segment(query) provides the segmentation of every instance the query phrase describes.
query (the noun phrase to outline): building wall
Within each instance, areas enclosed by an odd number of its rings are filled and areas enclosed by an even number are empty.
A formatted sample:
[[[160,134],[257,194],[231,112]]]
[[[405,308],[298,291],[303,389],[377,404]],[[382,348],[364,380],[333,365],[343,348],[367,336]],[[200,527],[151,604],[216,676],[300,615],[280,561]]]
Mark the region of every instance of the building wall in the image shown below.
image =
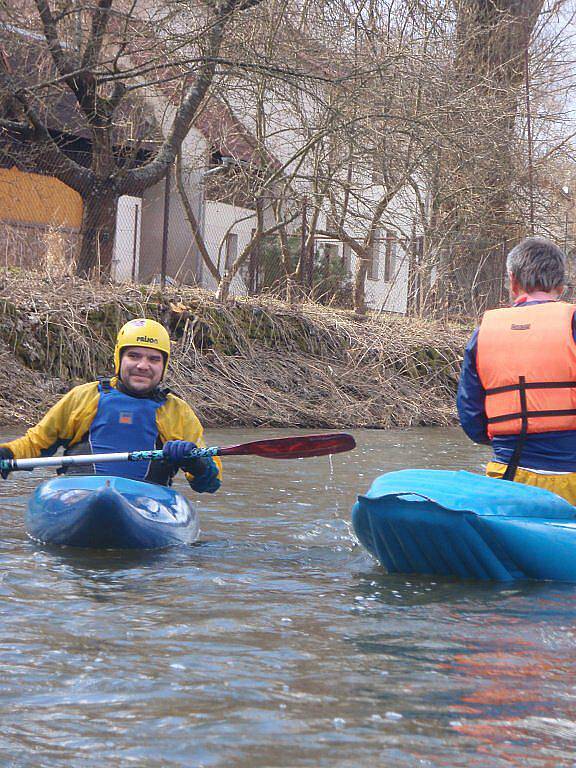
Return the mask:
[[[380,241],[380,246],[378,250],[377,279],[366,278],[366,301],[368,306],[375,310],[383,310],[405,314],[407,309],[408,293],[409,257],[408,253],[399,241],[395,241],[394,254],[391,260],[389,275],[386,275],[386,239]]]
[[[188,284],[195,284],[200,281],[201,271],[198,254],[180,196],[172,177],[169,188],[168,231],[166,259],[166,275],[176,281]],[[142,219],[138,279],[141,283],[159,280],[161,273],[164,226],[166,206],[166,179],[144,191],[142,199]],[[188,187],[192,205],[197,217],[201,221],[201,204],[199,179],[188,179]]]
[[[166,256],[166,273],[169,278],[187,284],[200,284],[202,274],[202,264],[178,190],[173,171],[169,187],[168,222],[168,242]],[[166,184],[164,179],[157,184],[145,190],[142,197],[142,214],[138,281],[144,283],[159,280],[161,273],[163,236],[166,205]],[[184,139],[181,149],[184,186],[196,218],[200,223],[202,215],[202,176],[207,166],[209,153],[206,140],[198,129],[192,128]],[[158,95],[148,94],[148,105],[154,112],[161,130],[165,133],[169,130],[175,109],[167,106],[163,98]]]
[[[15,167],[8,169],[0,168],[0,209],[3,222],[23,222],[27,224],[37,224],[49,227],[64,227],[70,229],[80,229],[83,207],[81,196],[56,178],[32,173],[24,173]]]
[[[80,195],[55,178],[31,173],[23,173],[14,167],[9,169],[0,168],[0,265],[51,271],[58,273],[66,272],[76,256],[79,245],[79,230],[81,225],[83,205]]]
[[[265,106],[267,134],[265,144],[270,153],[286,165],[287,175],[296,163],[301,163],[294,186],[300,196],[307,195],[309,202],[315,198],[309,180],[316,172],[309,159],[296,155],[306,143],[310,130],[324,119],[314,98],[301,94],[291,93],[286,87],[284,92],[267,92]],[[347,216],[343,229],[360,244],[363,243],[375,212],[385,191],[369,166],[370,157],[365,157],[354,171],[354,193],[347,201]],[[404,250],[398,247],[392,276],[385,275],[385,245],[382,241],[377,278],[366,280],[366,302],[371,309],[405,313],[407,309],[408,294],[409,260]],[[407,185],[393,197],[378,225],[382,231],[394,232],[400,240],[408,240],[412,233],[414,220],[418,215],[418,206],[413,190]],[[255,117],[256,111],[255,95],[247,88],[227,91],[228,101],[234,109],[237,116],[249,130],[256,131]],[[344,176],[339,184],[337,180],[332,188],[337,210],[348,181]],[[318,228],[330,232],[327,220],[331,211],[328,202],[323,201]],[[352,252],[349,257],[352,275],[356,269],[356,258]],[[344,248],[343,242],[334,239],[341,255]],[[344,163],[339,172],[345,176],[349,172]],[[318,242],[328,242],[323,235]]]
[[[142,201],[140,197],[123,196],[118,200],[117,213],[117,218],[112,266],[112,279],[117,282],[126,282],[137,281],[139,273],[139,266],[141,235],[142,211]]]
[[[257,224],[254,211],[225,203],[208,201],[204,205],[204,237],[208,252],[222,275],[225,267],[227,255],[229,261],[242,252],[252,237],[252,233]],[[246,294],[247,287],[243,277],[244,269],[235,277],[231,287],[231,293],[238,295]],[[204,269],[203,280],[203,286],[212,291],[217,288],[215,280],[208,271]],[[227,235],[232,235],[228,242],[226,242]],[[232,243],[234,248],[229,248]]]
[[[380,241],[378,249],[378,257],[374,261],[376,268],[374,277],[367,277],[365,286],[366,302],[368,307],[377,311],[382,310],[404,314],[407,310],[408,296],[409,255],[404,246],[395,240],[394,252],[388,270],[386,266],[386,242],[385,238]],[[341,242],[337,240],[323,239],[317,242],[317,249],[323,250],[329,247],[331,254],[331,258],[337,258],[348,265],[348,280],[353,281],[358,262],[357,257]]]

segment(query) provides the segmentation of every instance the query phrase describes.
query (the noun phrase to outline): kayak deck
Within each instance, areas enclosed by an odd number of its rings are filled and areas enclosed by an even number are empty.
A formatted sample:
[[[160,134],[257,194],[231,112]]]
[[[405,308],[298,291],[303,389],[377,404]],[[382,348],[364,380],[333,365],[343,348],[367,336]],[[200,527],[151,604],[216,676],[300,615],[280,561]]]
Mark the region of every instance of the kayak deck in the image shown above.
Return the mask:
[[[352,514],[353,527],[360,542],[391,573],[419,573],[505,581],[517,579],[536,579],[576,582],[576,510],[566,501],[548,491],[467,473],[424,470],[407,470],[388,474],[377,479],[366,496],[359,497]]]
[[[153,549],[191,543],[196,540],[199,532],[198,516],[196,510],[181,494],[170,488],[119,477],[88,475],[75,475],[51,479],[41,484],[30,499],[26,514],[26,532],[33,540],[41,543],[103,549]]]

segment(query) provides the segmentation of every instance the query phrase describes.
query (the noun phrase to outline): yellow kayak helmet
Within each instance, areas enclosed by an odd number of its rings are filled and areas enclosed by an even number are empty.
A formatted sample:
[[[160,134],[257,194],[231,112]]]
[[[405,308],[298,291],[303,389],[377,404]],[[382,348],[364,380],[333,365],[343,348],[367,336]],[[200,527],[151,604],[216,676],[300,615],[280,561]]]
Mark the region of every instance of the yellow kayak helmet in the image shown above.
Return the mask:
[[[170,340],[167,330],[159,323],[151,319],[138,318],[129,321],[119,330],[114,351],[114,363],[116,375],[119,375],[122,350],[128,347],[144,347],[154,349],[163,353],[164,359],[164,375],[170,356]]]

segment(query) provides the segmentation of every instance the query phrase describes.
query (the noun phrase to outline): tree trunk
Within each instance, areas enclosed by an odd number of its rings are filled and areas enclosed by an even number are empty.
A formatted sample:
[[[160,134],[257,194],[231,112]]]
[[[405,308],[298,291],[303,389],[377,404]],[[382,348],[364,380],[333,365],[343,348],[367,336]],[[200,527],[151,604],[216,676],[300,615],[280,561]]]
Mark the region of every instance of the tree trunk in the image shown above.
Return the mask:
[[[232,271],[232,267],[229,271],[225,272],[224,276],[222,277],[216,293],[216,299],[219,301],[226,302],[228,299],[231,286],[233,279],[236,273]]]
[[[216,299],[225,303],[228,299],[232,283],[240,268],[251,254],[253,249],[257,248],[263,233],[260,228],[261,221],[255,233],[249,242],[230,267],[224,271],[216,292]]]
[[[363,316],[366,312],[365,285],[369,263],[368,256],[358,257],[354,282],[353,297],[353,307],[356,314]]]
[[[266,229],[263,229],[263,225],[264,211],[262,205],[257,205],[257,227],[251,239],[230,267],[224,273],[222,277],[216,293],[216,299],[223,302],[228,300],[231,287],[234,278],[238,273],[240,268],[253,251],[259,247],[262,239],[276,232],[289,224],[295,219],[298,214],[293,214],[289,219],[281,221]]]
[[[117,207],[119,195],[114,186],[109,183],[100,183],[94,185],[89,194],[85,195],[81,228],[81,246],[76,268],[76,275],[80,277],[89,278],[97,275],[110,276],[112,263],[117,217]]]
[[[190,199],[187,192],[183,176],[182,159],[182,154],[180,150],[177,155],[175,170],[175,177],[177,187],[183,207],[191,229],[195,244],[200,254],[204,264],[217,284],[221,281],[221,275],[209,254],[203,234],[200,229],[200,225],[196,218]]]
[[[456,37],[458,48],[454,63],[454,103],[458,105],[445,125],[446,135],[458,138],[443,149],[439,157],[439,198],[442,224],[433,234],[442,257],[439,288],[440,296],[439,310],[450,309],[468,315],[478,315],[487,308],[497,306],[502,300],[505,255],[508,248],[527,232],[512,210],[514,197],[524,175],[524,158],[516,147],[516,123],[519,100],[525,86],[525,59],[533,30],[544,0],[459,0],[456,5],[458,15]]]
[[[294,287],[295,273],[292,264],[288,241],[288,237],[285,226],[281,226],[278,232],[278,237],[285,279],[285,299],[288,304],[292,304],[294,299]]]

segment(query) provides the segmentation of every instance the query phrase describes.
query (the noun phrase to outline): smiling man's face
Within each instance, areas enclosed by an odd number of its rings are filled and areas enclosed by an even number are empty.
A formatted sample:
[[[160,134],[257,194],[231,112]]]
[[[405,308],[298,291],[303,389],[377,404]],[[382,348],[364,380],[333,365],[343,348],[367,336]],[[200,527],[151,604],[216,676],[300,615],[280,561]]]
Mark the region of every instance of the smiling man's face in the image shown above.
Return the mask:
[[[145,394],[154,390],[162,379],[164,368],[164,358],[161,352],[148,348],[135,346],[126,348],[122,353],[120,369],[120,378],[125,386],[138,394]]]

